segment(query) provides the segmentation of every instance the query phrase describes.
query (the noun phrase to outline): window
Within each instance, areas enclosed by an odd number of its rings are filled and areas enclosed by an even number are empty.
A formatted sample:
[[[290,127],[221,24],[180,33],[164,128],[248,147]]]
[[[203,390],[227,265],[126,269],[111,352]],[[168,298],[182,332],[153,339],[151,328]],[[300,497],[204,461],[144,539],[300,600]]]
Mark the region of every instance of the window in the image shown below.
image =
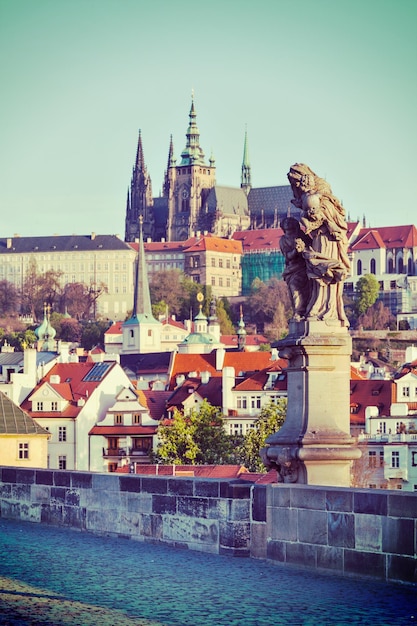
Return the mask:
[[[394,468],[399,468],[399,451],[393,451],[391,457],[391,467]]]
[[[370,272],[375,275],[376,273],[376,263],[375,259],[372,258],[370,262]]]
[[[402,397],[409,397],[410,395],[410,388],[407,386],[402,388]]]
[[[368,466],[372,468],[376,467],[376,451],[369,451],[368,456]]]
[[[37,402],[36,409],[38,411],[43,411],[43,402],[41,401],[39,402]]]
[[[58,460],[59,462],[59,469],[62,470],[66,470],[67,468],[67,459],[65,455],[61,455]]]
[[[226,268],[229,269],[230,269],[231,264],[230,263],[230,259],[226,259]]]
[[[227,277],[226,281],[226,285],[229,289],[231,285],[231,283],[230,279],[231,278]]]
[[[115,414],[114,419],[114,424],[117,425],[122,425],[123,423],[123,415],[121,414]]]
[[[222,287],[223,285],[223,278],[221,277],[219,277],[219,286]]]
[[[247,407],[247,398],[244,396],[237,396],[237,408],[240,409],[246,409]]]
[[[64,442],[67,440],[67,436],[66,427],[64,426],[60,426],[58,430],[58,438],[59,442]]]
[[[215,286],[216,282],[215,283],[215,278],[213,275],[211,278],[211,285],[214,286]]]
[[[417,466],[417,451],[412,451],[412,466],[415,467]]]
[[[52,401],[51,404],[51,411],[58,411],[58,402],[56,401]]]
[[[212,258],[211,261],[211,266],[214,267],[216,266],[215,262],[215,258]]]
[[[18,446],[18,458],[21,460],[25,459],[29,459],[29,443],[19,443]]]
[[[261,407],[261,397],[259,396],[255,396],[257,397],[251,397],[251,407],[252,409],[256,408],[260,409]]]
[[[141,422],[141,414],[139,413],[135,413],[137,414],[133,414],[133,423],[136,424],[140,424]]]
[[[357,262],[357,275],[359,275],[359,277],[362,273],[362,261],[359,259]]]
[[[381,434],[385,434],[386,432],[386,422],[380,422],[379,425],[379,431]]]
[[[219,268],[222,268],[223,266],[223,259],[221,258],[219,258]]]
[[[379,453],[379,463],[380,467],[384,467],[385,463],[384,458],[384,452],[382,449]]]

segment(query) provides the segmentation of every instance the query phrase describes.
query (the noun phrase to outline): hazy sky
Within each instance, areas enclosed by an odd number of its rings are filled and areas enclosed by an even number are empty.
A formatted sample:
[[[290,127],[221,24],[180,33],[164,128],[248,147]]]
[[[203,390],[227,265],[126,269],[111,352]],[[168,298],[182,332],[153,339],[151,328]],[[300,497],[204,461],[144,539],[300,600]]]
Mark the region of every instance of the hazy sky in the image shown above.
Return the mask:
[[[192,89],[194,93],[200,142],[207,157],[215,155],[218,184],[239,187],[245,127],[248,131],[252,184],[257,187],[287,184],[286,173],[293,162],[304,162],[328,181],[353,220],[365,214],[370,226],[417,223],[417,0],[210,0],[0,0],[0,236],[101,233],[124,235],[125,200],[135,156],[138,132],[141,128],[145,158],[155,195],[160,194],[171,133],[177,158],[185,146]]]

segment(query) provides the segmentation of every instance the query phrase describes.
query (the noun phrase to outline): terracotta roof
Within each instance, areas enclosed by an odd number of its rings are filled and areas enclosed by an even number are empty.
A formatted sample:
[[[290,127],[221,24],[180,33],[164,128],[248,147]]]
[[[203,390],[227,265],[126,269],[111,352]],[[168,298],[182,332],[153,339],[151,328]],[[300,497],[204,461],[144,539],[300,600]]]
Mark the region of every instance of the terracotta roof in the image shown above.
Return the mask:
[[[268,340],[265,336],[258,334],[254,335],[246,334],[246,346],[258,346],[262,344],[266,344],[270,342]],[[237,339],[238,339],[237,335],[222,335],[220,338],[221,343],[222,343],[226,346],[237,346]]]
[[[24,401],[21,405],[23,409],[33,416],[44,417],[55,417],[60,416],[70,418],[76,418],[83,407],[78,405],[78,400],[86,400],[98,386],[111,369],[115,367],[115,362],[107,361],[100,363],[87,362],[77,363],[58,363],[53,366]],[[31,397],[46,382],[55,389],[70,404],[61,412],[31,412]],[[61,379],[59,383],[51,382],[51,377],[57,376]]]
[[[243,247],[243,251],[245,254],[249,252],[255,252],[269,250],[280,250],[279,242],[283,232],[281,228],[272,228],[270,229],[261,229],[241,231],[237,231],[232,235],[232,239],[240,241]]]
[[[369,406],[378,406],[380,414],[389,414],[391,405],[394,401],[395,395],[395,383],[390,380],[378,380],[367,379],[363,380],[350,380],[350,406],[356,408],[355,412],[350,414],[350,420],[351,424],[360,425],[365,426],[365,409]]]
[[[122,326],[124,322],[122,321],[117,321],[110,326],[109,329],[106,330],[104,334],[107,335],[121,335],[122,333]]]
[[[384,242],[381,236],[377,230],[373,229],[366,232],[361,231],[357,239],[351,244],[350,249],[354,251],[357,250],[361,250],[380,249],[386,247]]]
[[[95,425],[89,432],[90,435],[115,436],[121,437],[125,435],[151,435],[157,433],[157,426],[149,426],[133,425],[129,426],[117,425]]]
[[[182,385],[177,388],[170,396],[167,402],[167,408],[181,407],[190,394],[196,392],[203,400],[205,399],[213,406],[222,407],[222,382],[220,376],[215,377],[211,377],[207,383],[202,383],[200,378],[187,378]]]
[[[358,239],[363,239],[368,233],[376,231],[381,238],[386,248],[398,248],[407,247],[409,248],[417,246],[417,228],[413,225],[405,225],[403,226],[392,226],[373,228],[365,228],[361,229]]]
[[[147,408],[151,417],[155,420],[159,421],[164,418],[166,411],[166,407],[167,401],[170,396],[172,392],[171,391],[147,390],[137,390],[136,392],[142,403],[142,395],[145,399],[145,405]]]
[[[366,376],[362,375],[357,367],[351,365],[350,372],[350,379],[353,380],[362,380],[366,379]]]
[[[212,236],[210,237],[203,236],[184,251],[187,253],[195,252],[205,250],[205,251],[220,252],[238,254],[242,254],[242,247],[241,242],[230,239],[226,239]]]
[[[277,378],[271,391],[276,390],[286,391],[287,387],[287,377],[285,372],[283,372],[288,366],[287,360],[283,359],[279,359],[270,366],[249,376],[235,386],[235,390],[244,391],[258,391],[263,390],[268,379],[268,374],[271,372],[282,372],[282,379],[280,380]]]

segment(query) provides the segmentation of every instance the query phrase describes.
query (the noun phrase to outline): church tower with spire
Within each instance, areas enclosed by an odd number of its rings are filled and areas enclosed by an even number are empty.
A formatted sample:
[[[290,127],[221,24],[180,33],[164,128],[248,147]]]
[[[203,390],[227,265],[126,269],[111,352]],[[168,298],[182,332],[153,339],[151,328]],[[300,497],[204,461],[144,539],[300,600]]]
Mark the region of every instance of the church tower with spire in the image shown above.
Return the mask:
[[[164,193],[168,200],[167,239],[171,241],[178,241],[185,240],[194,234],[199,228],[200,214],[210,189],[215,186],[215,162],[212,157],[206,162],[204,153],[200,145],[200,136],[196,121],[196,112],[194,102],[194,96],[192,95],[191,107],[189,115],[189,124],[186,135],[186,145],[181,155],[181,160],[178,166],[173,154],[172,140],[171,140],[167,171],[164,183]]]
[[[142,216],[143,220],[144,238],[153,237],[154,228],[152,186],[145,162],[142,141],[141,131],[139,129],[139,133],[135,165],[133,169],[130,187],[127,194],[125,229],[125,241],[132,242],[139,239],[139,217]]]
[[[139,242],[136,266],[136,272],[134,290],[134,304],[131,317],[122,324],[122,354],[141,354],[161,351],[161,323],[153,317],[152,311],[149,286],[146,263],[142,229],[143,219],[141,215],[138,220],[139,232]]]
[[[247,134],[247,130],[245,130],[244,146],[243,159],[241,171],[241,187],[244,191],[247,197],[251,189],[251,169],[249,159],[248,143]]]

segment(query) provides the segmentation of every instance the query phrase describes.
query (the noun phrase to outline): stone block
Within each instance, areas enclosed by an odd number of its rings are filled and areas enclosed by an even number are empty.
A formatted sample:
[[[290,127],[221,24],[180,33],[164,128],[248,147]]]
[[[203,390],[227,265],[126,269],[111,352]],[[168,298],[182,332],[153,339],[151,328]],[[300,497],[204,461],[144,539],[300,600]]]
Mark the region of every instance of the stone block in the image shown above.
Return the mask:
[[[219,545],[223,547],[234,548],[239,548],[250,549],[250,522],[234,522],[220,521],[219,526]]]
[[[9,499],[11,498],[12,488],[12,484],[8,483],[6,484],[0,484],[0,499]]]
[[[41,504],[41,523],[44,523],[52,525],[61,526],[63,525],[63,504],[56,504],[52,505],[48,503],[49,504]]]
[[[54,471],[53,475],[54,485],[57,486],[70,487],[71,483],[71,472],[67,471]]]
[[[65,493],[65,504],[71,506],[75,507],[79,507],[80,505],[80,490],[78,489],[67,489]]]
[[[159,514],[171,514],[175,515],[177,511],[177,500],[175,496],[171,495],[166,495],[156,494],[152,496],[152,513]]]
[[[91,489],[92,487],[92,480],[93,474],[85,472],[71,472],[71,484],[72,488],[76,488]]]
[[[296,509],[280,508],[272,508],[270,511],[270,518],[267,522],[267,537],[273,540],[288,541],[298,541],[298,518]]]
[[[141,515],[136,512],[123,512],[120,516],[120,533],[133,538],[136,539],[140,538],[141,534]]]
[[[267,539],[266,550],[267,559],[273,561],[281,562],[282,563],[286,561],[286,542],[278,541]]]
[[[382,517],[378,515],[357,514],[355,517],[355,546],[356,550],[361,550],[373,552],[380,552],[382,548],[382,522],[381,524]]]
[[[31,486],[31,501],[35,503],[46,503],[50,501],[52,487],[45,485],[35,485],[37,484]]]
[[[178,507],[178,514],[182,515],[195,517],[200,518],[207,518],[209,509],[209,504],[207,498],[185,497],[179,497],[177,505]]]
[[[295,543],[286,543],[286,562],[288,563],[300,565],[304,567],[309,567],[316,568],[316,552],[317,546],[309,544]]]
[[[383,552],[405,555],[414,555],[414,520],[398,518],[384,517],[382,520],[382,548]]]
[[[391,581],[398,581],[412,583],[417,583],[417,561],[415,558],[395,555],[388,555],[387,579]]]
[[[194,481],[194,495],[198,497],[202,497],[219,498],[219,482],[216,480],[200,480],[198,479]]]
[[[267,492],[266,485],[261,485],[257,486],[254,486],[252,493],[253,494],[252,503],[252,508],[251,512],[253,521],[266,522],[266,494]]]
[[[302,543],[327,545],[328,541],[327,526],[327,514],[325,511],[321,511],[304,509],[298,509],[298,540]]]
[[[417,519],[417,499],[415,493],[400,492],[388,493],[388,510],[387,512],[390,517],[403,517]]]
[[[49,470],[36,470],[36,479],[35,477],[36,484],[51,485],[51,487],[54,483],[54,475],[53,471]]]
[[[33,484],[35,481],[35,470],[31,469],[21,468],[17,468],[16,471],[16,482],[18,483]]]
[[[168,482],[167,478],[163,477],[154,477],[144,476],[141,478],[142,484],[142,491],[155,494],[168,494]]]
[[[15,468],[3,467],[2,470],[2,482],[5,483],[9,483],[16,484],[17,469]]]
[[[21,502],[29,502],[31,499],[31,485],[27,484],[13,484],[11,491],[11,499]]]
[[[119,491],[120,488],[119,475],[114,473],[108,474],[92,474],[92,489],[103,490],[109,492]]]
[[[72,528],[80,530],[86,530],[86,509],[84,508],[69,506],[64,505],[63,510],[63,524]]]
[[[317,568],[321,569],[330,570],[336,571],[342,573],[343,569],[343,549],[339,547],[329,546],[322,546],[318,545],[316,553],[317,561]]]
[[[150,514],[152,511],[152,494],[138,494],[130,495],[129,493],[127,500],[127,511],[133,513],[143,513]]]
[[[105,534],[109,532],[114,533],[119,533],[120,531],[119,525],[120,521],[120,512],[115,509],[94,509],[96,510],[88,509],[86,511],[86,530],[100,534]]]
[[[219,493],[220,497],[224,498],[243,499],[249,499],[251,496],[251,484],[246,482],[234,481],[229,482],[230,481],[224,481],[219,481]]]
[[[326,493],[325,489],[311,486],[305,487],[306,486],[291,485],[290,502],[290,506],[302,509],[326,510]]]
[[[250,518],[250,501],[245,499],[245,500],[228,500],[227,521],[242,521],[249,522]]]
[[[360,490],[354,492],[354,513],[360,513],[378,515],[387,515],[387,510],[388,494],[374,491],[375,490]]]
[[[35,522],[39,523],[41,520],[41,503],[36,504],[32,503],[21,503],[20,508],[20,520],[24,521]]]
[[[328,511],[343,512],[353,512],[353,495],[352,490],[348,489],[326,489],[326,508]]]
[[[161,515],[145,515],[147,514],[141,516],[141,523],[142,533],[144,537],[147,537],[157,541],[162,540],[164,536],[163,529],[163,519]]]
[[[0,517],[7,519],[20,519],[20,503],[16,502],[12,502],[4,500],[0,500]]]
[[[355,574],[361,576],[368,576],[381,579],[385,579],[385,555],[371,552],[362,552],[354,550],[350,550],[346,549],[344,552],[344,574]]]
[[[185,518],[178,516],[165,516],[163,519],[163,536],[164,540],[169,540],[173,542],[178,542],[188,545],[186,546],[201,544],[214,546],[216,552],[218,551],[219,531],[219,523],[215,520],[209,520],[201,518]]]
[[[167,480],[168,490],[168,494],[183,495],[188,495],[192,496],[194,493],[194,488],[193,481],[185,478],[168,478]]]
[[[256,523],[252,522],[251,527],[250,550],[250,556],[254,558],[266,559],[267,557],[266,547],[267,543],[267,530],[266,523]]]
[[[267,496],[266,500],[267,506],[282,507],[290,507],[291,503],[291,488],[289,485],[281,484],[275,484],[273,485],[267,485]]]
[[[119,475],[119,479],[120,491],[124,491],[134,493],[140,493],[142,490],[142,478],[137,476],[131,475]]]
[[[65,501],[66,493],[66,488],[64,487],[51,487],[51,504],[62,503],[66,502]]]
[[[349,513],[330,512],[327,514],[328,532],[328,542],[329,546],[337,546],[349,548],[355,548],[355,518],[353,514]]]

